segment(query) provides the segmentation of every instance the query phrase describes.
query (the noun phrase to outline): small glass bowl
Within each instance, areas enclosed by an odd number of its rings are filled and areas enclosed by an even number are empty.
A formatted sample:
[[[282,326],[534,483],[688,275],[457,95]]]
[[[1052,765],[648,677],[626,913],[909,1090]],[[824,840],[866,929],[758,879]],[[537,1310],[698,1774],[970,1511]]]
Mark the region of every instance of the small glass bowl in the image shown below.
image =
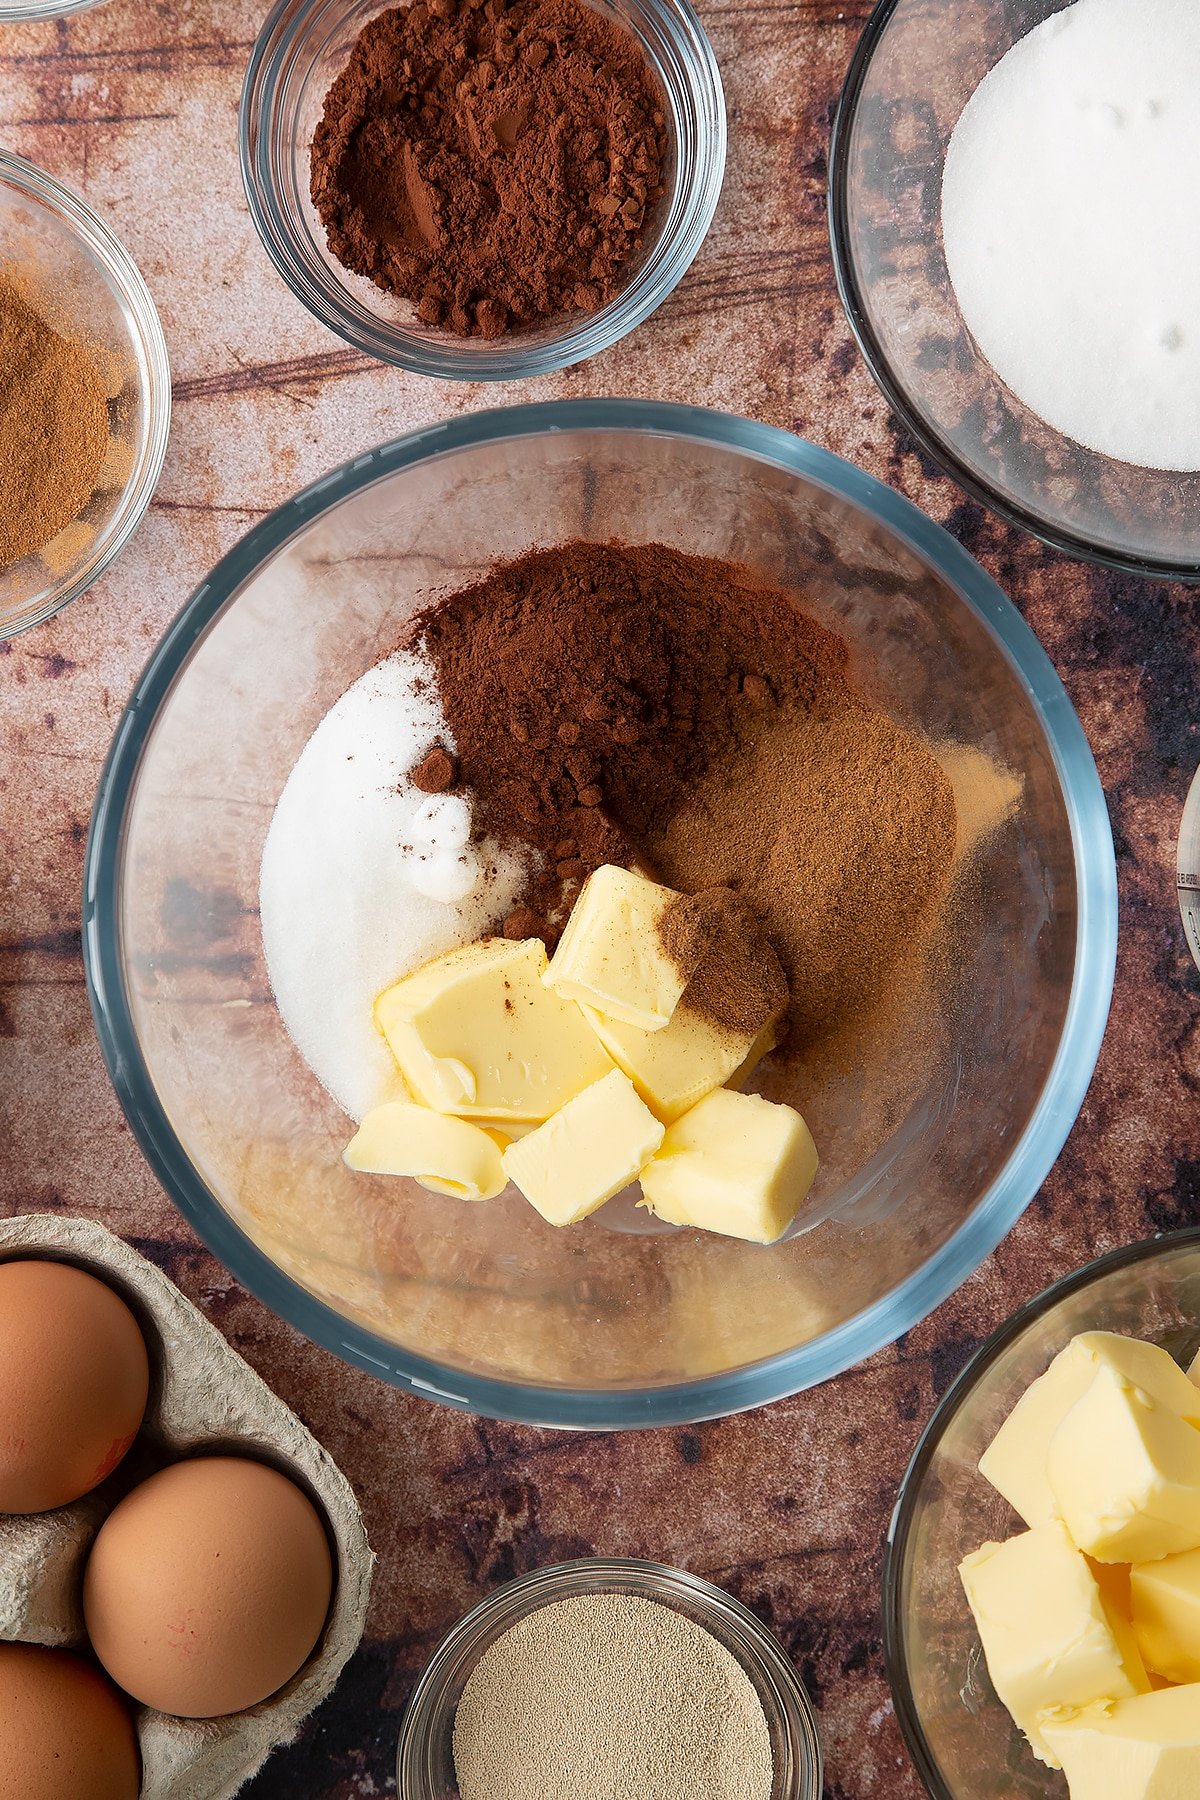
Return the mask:
[[[1200,769],[1191,783],[1182,818],[1177,849],[1177,893],[1181,916],[1189,948],[1196,963],[1200,968]]]
[[[711,1633],[739,1662],[759,1696],[769,1727],[774,1770],[771,1800],[821,1800],[822,1758],[813,1710],[807,1693],[777,1641],[745,1607],[723,1591],[689,1573],[641,1559],[593,1558],[552,1566],[504,1585],[458,1623],[445,1637],[416,1685],[401,1731],[396,1791],[406,1800],[458,1800],[452,1744],[455,1713],[466,1685],[481,1657],[494,1641],[522,1618],[552,1602],[590,1593],[630,1595],[668,1605]]]
[[[99,0],[0,0],[0,25],[14,24],[54,19],[84,11],[97,4]]]
[[[573,314],[495,341],[463,337],[419,322],[412,307],[343,267],[327,248],[325,231],[309,195],[310,147],[329,87],[345,65],[357,36],[368,21],[396,0],[279,0],[255,44],[243,91],[240,125],[241,164],[250,211],[269,255],[290,288],[318,319],[358,349],[404,369],[439,378],[498,381],[524,378],[565,368],[610,347],[659,307],[689,268],[709,228],[721,188],[726,150],[725,106],[720,74],[710,45],[689,0],[587,0],[588,4],[635,35],[665,95],[668,140],[664,196],[646,243],[624,271],[622,289],[612,301],[592,315]]]
[[[1143,576],[1200,581],[1200,474],[1143,469],[1088,450],[1056,431],[1016,398],[980,353],[963,320],[947,270],[941,231],[941,188],[947,145],[963,108],[979,83],[1017,41],[1064,6],[1066,0],[881,0],[867,24],[848,71],[834,124],[830,153],[829,224],[838,286],[850,325],[874,379],[912,437],[965,491],[1004,519],[1068,554]]]
[[[21,158],[0,149],[0,238],[4,267],[17,271],[36,305],[44,294],[47,321],[92,348],[109,392],[110,448],[96,488],[81,515],[43,549],[0,569],[0,638],[9,637],[51,616],[83,592],[115,559],[141,520],[158,483],[170,431],[171,385],[166,343],[153,300],[138,269],[113,233],[81,200],[49,175]]]
[[[1071,1274],[1020,1309],[984,1344],[943,1398],[914,1453],[892,1519],[883,1582],[884,1648],[896,1715],[919,1774],[933,1800],[1066,1800],[1066,1781],[1038,1761],[993,1690],[957,1570],[962,1558],[988,1540],[1002,1540],[1025,1528],[1018,1516],[977,1471],[979,1458],[1020,1396],[1077,1333],[1101,1329],[1161,1344],[1186,1368],[1200,1343],[1200,1229],[1189,1229],[1120,1249]]]

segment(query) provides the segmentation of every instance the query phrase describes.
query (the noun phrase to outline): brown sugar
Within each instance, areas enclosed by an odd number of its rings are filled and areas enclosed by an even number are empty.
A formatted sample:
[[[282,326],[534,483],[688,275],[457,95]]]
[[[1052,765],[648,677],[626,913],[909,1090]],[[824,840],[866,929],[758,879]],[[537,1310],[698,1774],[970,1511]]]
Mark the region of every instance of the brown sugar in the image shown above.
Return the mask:
[[[712,888],[674,904],[659,923],[659,935],[669,954],[676,958],[677,920],[683,906],[695,907],[703,924],[701,932],[685,927],[686,954],[693,954],[698,936],[704,947],[681,997],[680,1006],[728,1031],[752,1038],[784,1012],[788,998],[787,982],[777,955],[758,918],[745,900],[728,888]]]
[[[7,566],[46,546],[83,511],[94,490],[109,444],[108,408],[101,376],[85,349],[51,329],[9,280],[0,277],[0,524],[0,567]]]
[[[345,68],[330,88],[312,146],[311,193],[333,253],[344,266],[413,303],[422,323],[491,339],[567,311],[595,311],[614,297],[622,269],[641,245],[662,191],[665,132],[663,101],[645,56],[629,30],[572,0],[417,0],[377,15],[362,29]]]

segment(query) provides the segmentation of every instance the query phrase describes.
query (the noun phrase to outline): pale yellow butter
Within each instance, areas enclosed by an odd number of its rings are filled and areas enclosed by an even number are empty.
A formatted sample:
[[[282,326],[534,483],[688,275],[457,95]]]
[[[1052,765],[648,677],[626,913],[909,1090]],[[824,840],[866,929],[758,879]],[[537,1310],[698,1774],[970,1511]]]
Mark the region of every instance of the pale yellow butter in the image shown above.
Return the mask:
[[[763,1026],[757,1034],[746,1055],[724,1084],[730,1088],[739,1089],[748,1081],[758,1066],[775,1046],[779,1039],[779,1022],[774,1020]]]
[[[1068,1412],[1051,1439],[1046,1467],[1056,1508],[1077,1547],[1102,1562],[1147,1562],[1200,1546],[1200,1431],[1177,1412],[1155,1401],[1144,1387],[1134,1387],[1111,1366],[1101,1365],[1083,1395]]]
[[[1200,1792],[1200,1685],[1190,1684],[1088,1707],[1080,1711],[1047,1715],[1042,1722],[1043,1736],[1068,1779],[1071,1800],[1196,1800]]]
[[[1141,1653],[1148,1669],[1175,1683],[1200,1683],[1200,1548],[1134,1566],[1130,1572],[1130,1594],[1133,1625]]]
[[[1089,1387],[1102,1365],[1200,1427],[1200,1393],[1166,1351],[1155,1345],[1112,1333],[1090,1332],[1075,1336],[1019,1400],[979,1461],[979,1470],[1031,1527],[1056,1517],[1056,1506],[1047,1470],[1050,1442],[1063,1420]]]
[[[685,1003],[677,1008],[665,1028],[650,1032],[606,1017],[591,1007],[583,1005],[584,1016],[615,1064],[630,1078],[642,1099],[664,1123],[672,1123],[714,1089],[737,1077],[744,1079],[750,1072],[752,1053],[758,1049],[758,1061],[774,1040],[774,1028],[755,1034],[738,1033],[704,1018]]]
[[[490,1134],[472,1123],[406,1102],[383,1103],[366,1114],[343,1156],[348,1166],[359,1171],[411,1177],[431,1191],[473,1201],[486,1200],[499,1195],[507,1184],[498,1144]]]
[[[1094,1701],[1146,1693],[1150,1683],[1131,1640],[1121,1649],[1095,1577],[1061,1522],[1053,1521],[999,1544],[989,1542],[963,1560],[958,1571],[978,1628],[993,1687],[1039,1758],[1053,1767],[1059,1766],[1057,1753],[1041,1731],[1040,1716],[1047,1708],[1084,1706]]]
[[[489,939],[459,948],[423,966],[379,996],[374,1014],[413,1096],[438,1111],[494,1120],[542,1121],[613,1066],[578,1007],[545,986],[546,953],[540,940]]]
[[[545,974],[545,981],[559,996],[591,1006],[612,1020],[650,1032],[664,1029],[671,1019],[691,971],[682,972],[660,943],[658,925],[679,894],[617,865],[602,865],[587,879]]]
[[[787,1229],[810,1189],[818,1167],[818,1155],[806,1123],[793,1108],[719,1087],[669,1126],[658,1154],[641,1175],[645,1204],[662,1219],[760,1243],[771,1243]]]
[[[504,1171],[536,1209],[552,1225],[563,1226],[579,1222],[633,1181],[661,1143],[664,1129],[637,1094],[630,1080],[616,1068],[572,1099],[542,1125],[512,1145],[503,1154]]]

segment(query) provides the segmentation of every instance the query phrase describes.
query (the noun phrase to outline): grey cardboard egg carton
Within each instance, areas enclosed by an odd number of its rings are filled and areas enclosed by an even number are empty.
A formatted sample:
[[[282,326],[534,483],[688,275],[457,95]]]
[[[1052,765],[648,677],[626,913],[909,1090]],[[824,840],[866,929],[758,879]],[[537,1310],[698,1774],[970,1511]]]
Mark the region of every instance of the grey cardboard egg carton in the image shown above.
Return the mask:
[[[363,1633],[373,1559],[353,1490],[326,1452],[217,1331],[160,1271],[97,1223],[42,1215],[0,1220],[0,1261],[31,1253],[73,1263],[106,1280],[131,1304],[146,1333],[153,1371],[144,1434],[156,1465],[207,1448],[216,1453],[246,1453],[271,1462],[298,1481],[323,1510],[336,1547],[334,1599],[321,1639],[306,1665],[276,1696],[243,1713],[213,1720],[180,1720],[143,1707],[135,1709],[143,1766],[142,1800],[230,1800],[277,1746],[292,1740],[305,1717],[330,1694]],[[131,1484],[120,1468],[97,1492],[62,1510],[31,1516],[0,1515],[0,1638],[77,1649],[86,1645],[80,1602],[83,1565],[104,1515]],[[139,1468],[137,1445],[127,1461]]]

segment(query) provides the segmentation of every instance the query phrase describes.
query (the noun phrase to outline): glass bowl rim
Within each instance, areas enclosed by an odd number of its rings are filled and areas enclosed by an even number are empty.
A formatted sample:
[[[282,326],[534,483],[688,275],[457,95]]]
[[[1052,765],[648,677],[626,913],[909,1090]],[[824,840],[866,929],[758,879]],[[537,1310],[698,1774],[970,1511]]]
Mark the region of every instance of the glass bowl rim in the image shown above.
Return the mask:
[[[1185,563],[1105,549],[1084,534],[1040,518],[998,487],[979,477],[917,413],[871,323],[854,267],[848,212],[850,142],[864,85],[873,59],[902,0],[877,0],[852,56],[835,109],[830,139],[827,220],[837,289],[850,329],[869,373],[908,434],[931,460],[971,497],[1004,521],[1063,554],[1124,573],[1161,581],[1200,582],[1200,555]]]
[[[0,25],[29,23],[69,16],[84,11],[101,2],[101,0],[20,0],[19,4],[9,5],[0,0]]]
[[[396,1385],[475,1413],[535,1425],[585,1429],[619,1429],[699,1422],[787,1397],[852,1367],[912,1327],[959,1286],[1010,1229],[1044,1180],[1078,1114],[1097,1059],[1111,995],[1116,955],[1116,870],[1108,813],[1094,760],[1067,693],[1035,635],[996,583],[952,537],[899,494],[839,457],[785,431],[731,414],[661,402],[602,399],[542,402],[470,414],[412,432],[345,463],[261,520],[222,558],[169,626],[134,687],[116,729],[99,782],[85,850],[82,919],[84,965],[93,1017],[110,1078],[141,1149],[171,1199],[211,1251],[262,1301],[318,1344]],[[1046,736],[1071,830],[1078,900],[1075,969],[1067,1012],[1053,1062],[1028,1123],[990,1187],[937,1251],[895,1290],[811,1342],[734,1370],[657,1388],[567,1389],[458,1372],[351,1323],[286,1275],[238,1226],[201,1179],[169,1123],[138,1043],[121,973],[119,897],[124,815],[153,722],[194,645],[256,569],[325,510],[376,481],[421,461],[485,444],[571,430],[672,437],[733,452],[800,477],[865,511],[942,576],[988,633],[1021,684]]]
[[[665,303],[693,263],[707,236],[722,190],[727,150],[727,114],[722,77],[709,37],[690,0],[639,0],[647,14],[654,16],[677,50],[692,94],[703,98],[708,119],[693,145],[695,168],[673,235],[660,238],[629,285],[601,310],[525,346],[518,335],[481,349],[464,351],[452,334],[428,342],[398,324],[390,329],[406,341],[391,342],[351,313],[331,279],[318,278],[324,311],[293,277],[292,261],[303,270],[310,261],[283,205],[269,167],[269,128],[293,44],[310,16],[324,7],[328,0],[276,0],[254,42],[241,92],[238,123],[239,162],[246,199],[258,238],[278,276],[309,313],[354,349],[397,368],[428,377],[479,382],[510,381],[561,371],[614,346]]]
[[[906,1638],[901,1616],[902,1579],[920,1491],[943,1436],[984,1375],[1015,1340],[1067,1298],[1086,1289],[1113,1272],[1150,1262],[1169,1251],[1200,1247],[1200,1226],[1191,1226],[1122,1245],[1064,1275],[1015,1310],[978,1347],[942,1397],[921,1434],[902,1479],[887,1533],[882,1581],[882,1618],[885,1667],[898,1723],[907,1748],[922,1781],[933,1800],[960,1800],[945,1780],[926,1736],[909,1678]]]
[[[810,1779],[800,1800],[818,1800],[823,1791],[823,1755],[814,1706],[805,1686],[781,1642],[746,1605],[724,1589],[693,1572],[647,1559],[597,1555],[549,1565],[502,1583],[462,1617],[442,1636],[418,1677],[402,1721],[397,1753],[397,1793],[410,1794],[408,1759],[416,1753],[415,1736],[436,1698],[431,1691],[444,1669],[481,1625],[499,1624],[502,1629],[517,1618],[575,1593],[630,1591],[617,1584],[628,1578],[639,1597],[669,1605],[662,1590],[685,1594],[710,1616],[728,1614],[750,1641],[759,1662],[795,1709]],[[519,1610],[519,1601],[541,1589],[545,1594],[532,1608]],[[613,1588],[592,1586],[596,1578],[612,1580]]]
[[[47,171],[27,159],[0,147],[0,180],[15,187],[62,222],[66,228],[101,263],[137,322],[138,334],[129,338],[141,382],[146,388],[148,417],[144,450],[125,484],[124,520],[96,566],[73,579],[59,583],[38,609],[10,620],[0,620],[0,640],[13,637],[53,616],[85,592],[114,562],[143,520],[161,476],[169,438],[172,405],[170,365],[165,337],[157,308],[141,271],[115,232],[75,193]]]

